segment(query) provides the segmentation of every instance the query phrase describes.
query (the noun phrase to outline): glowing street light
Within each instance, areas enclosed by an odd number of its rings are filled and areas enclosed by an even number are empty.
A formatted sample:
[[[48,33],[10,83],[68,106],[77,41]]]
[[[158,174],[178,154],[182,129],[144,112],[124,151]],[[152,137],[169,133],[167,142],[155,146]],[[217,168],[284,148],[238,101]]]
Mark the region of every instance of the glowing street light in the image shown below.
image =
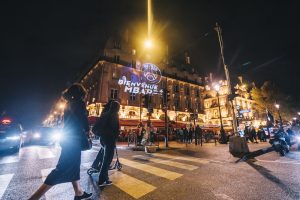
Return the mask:
[[[64,103],[60,103],[58,106],[59,108],[63,110],[65,108],[65,104]]]
[[[300,115],[300,112],[298,112],[298,115]]]
[[[153,42],[151,41],[153,40],[147,39],[144,44],[146,48],[147,48],[149,49],[153,47]]]
[[[218,93],[219,93],[220,87],[219,83],[218,85],[217,83],[215,86],[214,84],[214,88],[217,92]]]
[[[282,120],[282,119],[279,108],[280,108],[280,105],[279,104],[275,104],[275,106],[277,109],[280,121],[280,126],[282,126],[283,125]]]

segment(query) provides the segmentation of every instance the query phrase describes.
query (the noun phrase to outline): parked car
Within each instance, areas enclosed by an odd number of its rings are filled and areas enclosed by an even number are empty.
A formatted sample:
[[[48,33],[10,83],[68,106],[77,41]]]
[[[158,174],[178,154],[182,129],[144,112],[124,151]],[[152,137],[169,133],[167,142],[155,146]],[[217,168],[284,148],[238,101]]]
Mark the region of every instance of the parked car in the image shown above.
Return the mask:
[[[14,150],[19,151],[20,147],[24,144],[24,137],[23,130],[21,124],[20,124],[12,119],[12,118],[5,117],[0,119],[0,151]]]

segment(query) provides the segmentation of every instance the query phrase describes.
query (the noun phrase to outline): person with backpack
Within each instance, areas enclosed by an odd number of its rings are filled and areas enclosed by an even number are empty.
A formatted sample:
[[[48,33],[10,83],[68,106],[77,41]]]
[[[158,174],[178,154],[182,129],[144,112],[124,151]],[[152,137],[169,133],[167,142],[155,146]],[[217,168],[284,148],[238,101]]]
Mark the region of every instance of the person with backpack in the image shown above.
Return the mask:
[[[75,194],[74,200],[89,199],[93,194],[84,192],[80,185],[80,174],[81,156],[81,152],[85,148],[84,142],[88,139],[86,134],[89,130],[88,120],[87,115],[87,111],[83,100],[86,94],[86,92],[83,86],[79,84],[73,84],[67,91],[63,93],[63,97],[67,100],[67,104],[64,113],[64,139],[60,142],[61,148],[61,152],[60,157],[55,169],[52,170],[38,190],[28,199],[31,200],[37,200],[41,198],[49,189],[55,185],[62,183],[70,182],[72,183]]]
[[[109,107],[109,110],[102,115],[99,120],[98,125],[92,130],[99,134],[103,145],[103,156],[100,167],[100,172],[99,176],[98,185],[101,187],[110,185],[113,183],[109,180],[108,173],[109,167],[114,155],[114,150],[116,147],[116,141],[119,135],[120,130],[119,117],[118,113],[120,108],[120,105],[118,101],[112,101]]]
[[[99,171],[100,169],[100,162],[102,161],[104,153],[103,145],[103,141],[102,141],[100,133],[99,132],[99,136],[97,133],[98,126],[101,126],[101,121],[104,114],[109,111],[111,103],[114,101],[112,100],[110,100],[104,107],[101,113],[99,120],[97,120],[93,128],[92,127],[92,131],[94,134],[100,137],[100,143],[101,147],[91,167]]]

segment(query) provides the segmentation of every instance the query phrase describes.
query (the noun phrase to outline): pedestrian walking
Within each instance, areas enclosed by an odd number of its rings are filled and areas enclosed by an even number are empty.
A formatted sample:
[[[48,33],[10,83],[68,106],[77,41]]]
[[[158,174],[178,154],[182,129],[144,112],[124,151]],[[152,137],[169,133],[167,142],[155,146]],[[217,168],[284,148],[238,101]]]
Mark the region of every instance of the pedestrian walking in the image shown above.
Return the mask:
[[[101,164],[99,177],[98,184],[101,187],[109,185],[113,184],[112,183],[109,179],[108,174],[109,166],[114,155],[114,150],[116,147],[116,141],[118,137],[120,128],[118,111],[119,113],[120,106],[119,102],[115,101],[114,100],[111,104],[108,112],[104,113],[103,118],[105,122],[103,127],[100,133],[101,133],[101,138],[103,142],[104,155]]]
[[[84,192],[80,185],[80,173],[81,155],[81,151],[83,148],[83,144],[86,139],[86,134],[89,130],[87,115],[87,111],[83,100],[86,94],[85,90],[83,86],[79,84],[74,84],[62,95],[67,101],[66,109],[64,111],[64,139],[60,141],[61,148],[61,152],[60,157],[55,169],[49,174],[44,182],[40,187],[28,200],[37,200],[41,198],[49,189],[55,185],[62,183],[70,182],[72,183],[75,194],[74,200],[87,199],[93,195],[90,193]]]
[[[113,101],[114,100],[110,100],[104,107],[102,111],[99,119],[95,124],[92,130],[92,131],[94,134],[99,136],[100,138],[99,137],[101,147],[92,165],[92,169],[93,168],[97,170],[100,170],[100,163],[103,159],[104,152],[103,145],[104,145],[100,134],[98,135],[97,133],[99,130],[97,132],[98,126],[101,126],[102,120],[104,114],[109,111],[111,104]]]

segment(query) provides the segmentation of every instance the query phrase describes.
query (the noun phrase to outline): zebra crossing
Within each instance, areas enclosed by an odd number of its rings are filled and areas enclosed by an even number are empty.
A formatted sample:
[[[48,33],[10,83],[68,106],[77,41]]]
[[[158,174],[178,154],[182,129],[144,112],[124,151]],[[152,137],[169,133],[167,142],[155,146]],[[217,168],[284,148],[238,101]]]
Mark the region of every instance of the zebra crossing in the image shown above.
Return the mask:
[[[119,158],[123,166],[123,170],[121,171],[111,170],[109,177],[113,182],[113,186],[110,187],[121,191],[132,197],[132,199],[138,199],[158,189],[160,186],[148,180],[142,180],[134,175],[127,172],[126,168],[134,169],[134,170],[151,175],[151,177],[157,177],[158,179],[162,179],[166,181],[173,181],[183,176],[187,172],[197,170],[202,165],[210,163],[212,161],[193,157],[180,156],[158,153],[148,155],[134,155],[124,158]],[[55,199],[57,200],[66,198],[66,195],[70,197],[74,195],[72,186],[70,183],[66,183],[55,186],[48,191],[45,196],[47,200]],[[41,160],[57,158],[61,149],[51,149],[42,147],[35,149],[36,157]],[[9,185],[14,175],[13,173],[0,175],[0,200],[9,186]],[[87,177],[86,170],[91,166],[91,162],[86,162],[81,164],[81,177],[84,177],[82,185],[87,184],[91,184],[92,180]],[[40,169],[40,174],[43,182],[53,168],[47,168],[45,169]],[[17,162],[21,159],[17,155],[18,159],[9,158],[12,163]],[[96,152],[96,150],[91,150],[83,153],[87,154]],[[4,161],[0,159],[0,164],[9,163],[9,161]],[[185,163],[187,160],[189,164]],[[162,166],[168,166],[166,168]]]

